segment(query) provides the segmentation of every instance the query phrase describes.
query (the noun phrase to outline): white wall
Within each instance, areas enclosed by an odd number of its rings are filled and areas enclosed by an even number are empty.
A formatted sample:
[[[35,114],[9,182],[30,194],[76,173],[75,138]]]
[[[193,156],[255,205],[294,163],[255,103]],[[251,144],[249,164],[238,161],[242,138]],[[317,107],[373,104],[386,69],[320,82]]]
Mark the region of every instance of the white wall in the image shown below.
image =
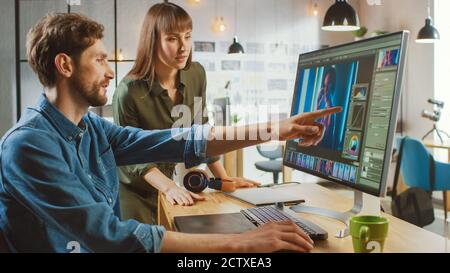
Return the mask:
[[[0,10],[2,10],[2,16],[0,16],[0,32],[2,36],[0,40],[0,137],[14,124],[16,117],[15,106],[16,102],[15,91],[15,53],[14,48],[15,42],[13,38],[14,36],[14,1],[0,1]],[[4,37],[12,37],[6,39]]]
[[[435,0],[435,25],[440,33],[441,39],[435,46],[435,98],[439,100],[443,100],[445,102],[445,106],[439,126],[443,130],[450,133],[450,86],[449,82],[450,70],[450,20],[449,16],[450,8],[450,1],[446,0]]]
[[[371,31],[375,29],[385,30],[391,32],[397,31],[405,29],[410,31],[409,48],[408,52],[403,95],[403,116],[404,120],[403,127],[406,134],[420,138],[431,128],[432,124],[431,122],[422,118],[421,113],[422,109],[430,109],[430,104],[427,103],[427,99],[434,96],[434,47],[431,45],[414,43],[418,32],[424,25],[427,14],[427,0],[382,0],[382,6],[369,6],[366,1],[361,0],[359,3],[361,24],[366,26]]]

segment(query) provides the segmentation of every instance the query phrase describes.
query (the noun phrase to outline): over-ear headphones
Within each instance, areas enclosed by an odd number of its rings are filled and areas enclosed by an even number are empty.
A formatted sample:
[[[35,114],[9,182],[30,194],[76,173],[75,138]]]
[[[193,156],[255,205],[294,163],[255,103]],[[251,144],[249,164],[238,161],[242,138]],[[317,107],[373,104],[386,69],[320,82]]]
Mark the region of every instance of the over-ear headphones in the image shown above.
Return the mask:
[[[183,183],[185,188],[190,191],[195,193],[199,193],[208,187],[214,189],[224,191],[234,191],[236,188],[235,184],[231,181],[225,180],[220,179],[222,178],[210,178],[205,171],[199,170],[194,170],[189,172],[184,176]]]

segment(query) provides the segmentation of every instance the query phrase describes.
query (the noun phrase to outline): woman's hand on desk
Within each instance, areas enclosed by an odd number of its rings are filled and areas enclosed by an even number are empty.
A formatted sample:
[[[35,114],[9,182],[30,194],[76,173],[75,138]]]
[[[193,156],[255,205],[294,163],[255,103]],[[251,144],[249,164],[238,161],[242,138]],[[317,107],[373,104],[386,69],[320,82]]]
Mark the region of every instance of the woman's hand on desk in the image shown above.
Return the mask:
[[[223,191],[233,191],[239,188],[246,188],[259,186],[260,184],[259,182],[253,181],[245,178],[237,177],[232,177],[228,176],[227,172],[224,167],[219,161],[215,161],[215,162],[210,163],[209,162],[208,167],[212,173],[216,178],[221,178],[223,183],[222,190]]]
[[[194,204],[198,200],[205,200],[205,197],[195,193],[188,191],[185,189],[180,187],[173,183],[163,192],[166,196],[167,200],[173,205],[177,204],[185,206],[189,206]],[[243,178],[235,177],[228,177],[222,179],[223,183],[222,190],[225,191],[233,191],[239,188],[246,188],[255,187],[261,184],[258,182]]]
[[[144,176],[144,180],[157,189],[166,195],[168,201],[173,205],[177,204],[187,206],[194,204],[195,200],[205,200],[205,198],[197,194],[190,192],[185,189],[178,186],[174,181],[170,179],[166,176],[156,167],[151,167]]]
[[[260,183],[255,181],[244,178],[238,177],[225,177],[227,178],[222,178],[223,183],[232,183],[232,186],[230,187],[225,187],[225,184],[223,187],[223,191],[233,191],[239,188],[247,188],[256,187],[260,185]]]
[[[177,204],[185,206],[189,206],[194,204],[196,199],[197,200],[205,200],[205,197],[199,195],[195,193],[188,191],[187,190],[176,185],[173,185],[167,189],[164,193],[165,194],[168,201],[173,205]]]

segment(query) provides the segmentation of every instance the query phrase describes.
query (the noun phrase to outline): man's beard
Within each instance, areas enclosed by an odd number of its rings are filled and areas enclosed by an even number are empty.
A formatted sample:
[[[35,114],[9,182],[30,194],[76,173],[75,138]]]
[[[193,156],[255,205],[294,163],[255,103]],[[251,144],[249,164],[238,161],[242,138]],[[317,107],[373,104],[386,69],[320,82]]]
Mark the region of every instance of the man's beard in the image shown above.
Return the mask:
[[[85,84],[85,82],[82,78],[77,75],[76,75],[71,82],[71,87],[73,91],[78,93],[89,105],[95,107],[100,106],[104,106],[107,102],[107,97],[102,95],[100,89],[102,88],[100,83],[94,83],[89,86]]]

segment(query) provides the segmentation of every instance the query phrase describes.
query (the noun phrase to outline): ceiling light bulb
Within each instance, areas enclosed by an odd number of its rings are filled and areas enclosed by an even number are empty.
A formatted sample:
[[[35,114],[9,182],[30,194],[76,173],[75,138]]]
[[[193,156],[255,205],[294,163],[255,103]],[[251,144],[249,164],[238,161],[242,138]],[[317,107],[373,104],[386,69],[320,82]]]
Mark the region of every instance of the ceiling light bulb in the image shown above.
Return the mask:
[[[317,16],[318,14],[318,6],[316,2],[314,5],[313,12],[314,16]]]
[[[124,59],[123,52],[122,54],[122,50],[121,48],[119,52],[118,59],[119,61],[123,61]]]

